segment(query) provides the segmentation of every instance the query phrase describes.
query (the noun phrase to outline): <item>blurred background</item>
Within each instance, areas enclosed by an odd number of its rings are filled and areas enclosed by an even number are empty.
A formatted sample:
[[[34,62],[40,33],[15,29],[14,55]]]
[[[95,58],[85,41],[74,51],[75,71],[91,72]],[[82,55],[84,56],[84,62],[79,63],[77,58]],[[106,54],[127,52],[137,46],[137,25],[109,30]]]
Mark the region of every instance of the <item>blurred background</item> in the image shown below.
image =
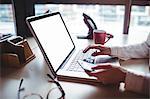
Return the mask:
[[[55,12],[59,11],[62,15],[64,19],[70,33],[79,34],[83,33],[84,34],[88,32],[88,30],[86,26],[83,21],[82,13],[85,13],[91,17],[94,21],[99,29],[107,30],[107,32],[111,32],[122,33],[123,29],[124,17],[125,10],[125,6],[123,5],[100,5],[96,4],[96,5],[72,4],[35,4],[34,7],[36,16],[37,15],[42,14],[46,12],[48,10],[50,10],[50,12]],[[143,33],[149,33],[150,31],[150,6],[132,6],[130,24],[130,29],[132,28],[133,30],[140,31]],[[12,33],[10,34],[16,35],[14,23],[13,13],[12,8],[12,4],[0,4],[0,33],[4,34],[7,33]]]

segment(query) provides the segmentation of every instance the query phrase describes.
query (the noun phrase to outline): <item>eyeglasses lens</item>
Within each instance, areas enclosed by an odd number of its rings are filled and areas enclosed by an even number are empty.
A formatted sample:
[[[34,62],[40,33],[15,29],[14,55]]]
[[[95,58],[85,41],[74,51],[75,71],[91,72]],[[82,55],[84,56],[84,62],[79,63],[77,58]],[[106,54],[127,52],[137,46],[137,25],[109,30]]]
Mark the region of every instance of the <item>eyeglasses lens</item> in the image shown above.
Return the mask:
[[[49,93],[47,97],[49,97],[46,99],[64,99],[62,97],[62,93],[59,88],[55,87],[57,88],[53,88],[53,89],[49,91]]]

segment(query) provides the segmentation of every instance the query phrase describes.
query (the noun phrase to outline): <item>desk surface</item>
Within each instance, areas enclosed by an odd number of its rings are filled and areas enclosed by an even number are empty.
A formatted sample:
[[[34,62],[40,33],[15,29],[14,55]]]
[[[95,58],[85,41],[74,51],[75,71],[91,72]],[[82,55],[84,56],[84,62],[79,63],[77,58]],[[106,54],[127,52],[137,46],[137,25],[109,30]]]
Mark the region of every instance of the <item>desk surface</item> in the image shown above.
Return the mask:
[[[1,99],[17,99],[17,93],[19,85],[21,78],[25,78],[24,79],[22,86],[25,87],[25,91],[21,92],[21,96],[34,92],[35,93],[39,93],[45,98],[47,93],[49,89],[53,87],[53,84],[48,82],[49,79],[47,78],[46,74],[51,72],[50,71],[34,39],[29,37],[28,41],[32,50],[35,54],[36,58],[30,62],[25,66],[21,68],[13,68],[9,67],[5,68],[2,68],[0,83],[0,95]],[[95,85],[79,83],[61,81],[60,82],[66,94],[66,99],[93,99],[120,98],[146,98],[145,96],[131,92],[129,92],[125,91],[123,87],[125,85],[121,82],[120,86],[110,85],[109,86],[98,84],[100,85]],[[149,72],[148,67],[148,60],[144,59],[137,59],[139,60],[135,60],[121,61],[121,65],[126,67],[128,69],[145,72]],[[123,35],[118,35],[113,39],[112,39],[113,45],[121,45],[128,44],[133,40],[129,37],[131,36]],[[88,45],[92,43],[92,40],[80,40],[80,43],[83,48]],[[146,38],[146,33],[144,37],[143,35],[143,40],[147,39]],[[111,42],[107,44],[111,46]],[[140,38],[139,42],[143,41]],[[138,39],[138,37],[134,39],[134,40]]]

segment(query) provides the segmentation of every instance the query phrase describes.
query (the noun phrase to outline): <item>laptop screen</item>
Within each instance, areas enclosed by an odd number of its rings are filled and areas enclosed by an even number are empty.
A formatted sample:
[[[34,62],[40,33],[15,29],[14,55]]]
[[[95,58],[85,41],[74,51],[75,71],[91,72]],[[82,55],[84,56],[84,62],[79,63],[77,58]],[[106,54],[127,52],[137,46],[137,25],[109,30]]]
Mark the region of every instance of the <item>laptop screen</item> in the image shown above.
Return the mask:
[[[75,47],[73,42],[66,27],[62,18],[60,14],[58,13],[54,13],[56,14],[49,14],[44,16],[41,16],[37,18],[29,18],[28,20],[30,23],[30,28],[32,28],[32,32],[34,32],[34,34],[40,43],[44,51],[54,70],[56,71],[61,65],[74,48]]]

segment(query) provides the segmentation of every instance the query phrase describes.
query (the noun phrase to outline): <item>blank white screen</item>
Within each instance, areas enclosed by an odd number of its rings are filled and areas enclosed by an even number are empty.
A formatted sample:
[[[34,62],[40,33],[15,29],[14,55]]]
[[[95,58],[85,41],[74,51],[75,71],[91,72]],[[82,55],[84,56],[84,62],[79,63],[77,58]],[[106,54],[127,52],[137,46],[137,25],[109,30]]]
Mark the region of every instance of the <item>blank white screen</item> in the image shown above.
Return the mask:
[[[34,31],[42,46],[46,54],[54,69],[56,71],[68,55],[73,48],[74,46],[70,38],[66,29],[62,20],[61,19],[60,14],[48,17],[34,21],[31,22],[31,25]]]

